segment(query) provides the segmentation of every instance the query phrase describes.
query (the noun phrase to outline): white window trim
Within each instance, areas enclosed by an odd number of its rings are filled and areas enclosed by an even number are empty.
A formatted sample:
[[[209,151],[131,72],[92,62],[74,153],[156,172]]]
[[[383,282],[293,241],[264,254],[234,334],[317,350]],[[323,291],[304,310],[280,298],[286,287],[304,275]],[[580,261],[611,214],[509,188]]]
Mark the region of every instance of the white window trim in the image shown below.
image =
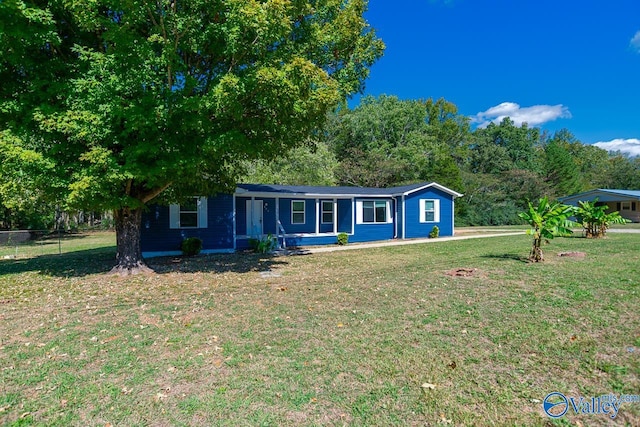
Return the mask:
[[[208,227],[207,214],[208,211],[207,206],[207,198],[203,197],[193,196],[197,199],[196,203],[197,209],[196,211],[197,215],[197,227],[185,227],[181,226],[180,221],[180,213],[181,213],[179,204],[171,204],[169,207],[169,221],[170,229],[189,229],[206,228]]]
[[[621,204],[621,211],[631,211],[632,206],[632,202],[630,201],[622,201]]]
[[[334,201],[322,200],[321,203],[321,213],[320,211],[321,219],[321,224],[333,224],[334,222]],[[332,220],[328,222],[324,222],[324,214],[326,213],[330,213],[331,215]],[[325,204],[329,204],[331,206],[331,210],[327,212],[324,208]]]
[[[301,225],[306,224],[306,200],[291,200],[291,224],[294,225]],[[302,212],[303,216],[303,222],[294,222],[294,203],[297,203],[300,202],[303,204],[303,208]],[[296,211],[295,213],[300,213],[300,211]]]
[[[391,215],[390,202],[389,200],[371,199],[365,199],[356,201],[356,224],[376,225],[381,224],[388,224],[393,222]],[[365,222],[363,218],[363,202],[374,202],[374,222]],[[386,216],[386,222],[375,222],[375,202],[384,202],[385,204]]]
[[[420,223],[440,223],[440,199],[420,199]],[[427,200],[434,203],[434,221],[426,221],[426,204]]]

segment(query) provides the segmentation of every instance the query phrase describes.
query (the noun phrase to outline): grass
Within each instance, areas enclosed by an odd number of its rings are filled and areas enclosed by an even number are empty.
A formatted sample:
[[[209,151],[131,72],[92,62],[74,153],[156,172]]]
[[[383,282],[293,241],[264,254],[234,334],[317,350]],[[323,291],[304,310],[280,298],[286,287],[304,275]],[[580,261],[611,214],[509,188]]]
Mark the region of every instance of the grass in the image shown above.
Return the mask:
[[[609,394],[637,394],[640,389],[640,235],[612,234],[606,239],[559,238],[544,248],[547,261],[538,265],[525,262],[530,242],[525,235],[275,258],[251,254],[155,259],[150,262],[157,274],[123,278],[104,275],[113,261],[113,246],[31,259],[0,261],[0,424],[62,426],[263,425],[609,425],[606,415],[568,415],[554,424],[543,412],[540,401],[551,391],[587,397]],[[640,424],[640,403],[624,403],[615,421],[619,426]],[[559,251],[586,251],[585,259],[557,257]]]
[[[112,248],[115,244],[115,236],[114,232],[104,231],[102,232],[80,233],[65,234],[67,233],[56,234],[55,232],[47,235],[41,236],[35,240],[20,241],[22,236],[13,235],[3,241],[4,243],[0,244],[0,259],[23,259],[46,255],[58,255],[67,253],[105,248]],[[10,234],[13,232],[3,232]]]

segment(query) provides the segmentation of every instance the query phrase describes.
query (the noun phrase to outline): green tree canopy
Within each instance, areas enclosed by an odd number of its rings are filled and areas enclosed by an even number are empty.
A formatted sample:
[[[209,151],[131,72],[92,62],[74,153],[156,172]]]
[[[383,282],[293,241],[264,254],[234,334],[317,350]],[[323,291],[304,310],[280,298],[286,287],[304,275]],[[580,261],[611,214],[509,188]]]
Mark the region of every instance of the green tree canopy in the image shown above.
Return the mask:
[[[496,154],[500,158],[494,162],[501,162],[499,167],[507,169],[513,168],[531,170],[535,171],[540,168],[536,161],[535,148],[540,142],[540,129],[536,128],[529,128],[526,123],[520,126],[516,126],[510,118],[506,117],[498,125],[491,123],[485,128],[480,128],[475,131],[475,137],[483,144],[491,144],[494,149],[490,155]]]
[[[559,138],[554,137],[546,144],[544,149],[545,157],[545,170],[546,178],[552,185],[556,192],[557,196],[574,194],[582,190],[583,184],[578,166],[574,161],[568,149],[566,142]]]
[[[154,2],[121,0],[27,2],[22,0],[0,1],[0,80],[0,130],[12,136],[3,141],[38,154],[54,172],[49,181],[63,191],[65,205],[93,209],[114,209],[118,245],[117,272],[132,272],[144,267],[139,250],[140,215],[144,205],[159,196],[166,201],[230,189],[240,174],[242,161],[264,158],[269,159],[303,142],[310,131],[324,120],[326,114],[347,96],[362,89],[370,67],[385,48],[363,17],[367,0],[180,0]]]
[[[341,165],[336,171],[338,182],[348,185],[383,187],[421,181],[436,181],[446,186],[459,190],[462,186],[460,171],[453,153],[465,144],[468,131],[468,120],[458,116],[456,106],[444,100],[401,100],[394,96],[383,95],[376,98],[370,96],[363,98],[360,105],[352,110],[342,110],[330,117],[326,129],[327,139]]]
[[[309,141],[308,144],[295,148],[271,161],[259,160],[249,162],[245,165],[246,173],[240,180],[249,183],[275,184],[286,185],[301,185],[330,186],[336,184],[335,171],[337,164],[336,158],[325,142],[319,141]]]

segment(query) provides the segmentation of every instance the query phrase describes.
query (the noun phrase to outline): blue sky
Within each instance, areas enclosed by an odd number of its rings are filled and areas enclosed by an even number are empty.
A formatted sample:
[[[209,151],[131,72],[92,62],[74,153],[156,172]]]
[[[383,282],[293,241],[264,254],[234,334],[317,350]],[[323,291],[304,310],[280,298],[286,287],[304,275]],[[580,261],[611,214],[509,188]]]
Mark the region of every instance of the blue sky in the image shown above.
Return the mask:
[[[366,18],[387,45],[385,55],[373,67],[364,94],[377,96],[381,94],[396,95],[402,99],[444,98],[456,104],[460,113],[471,117],[475,125],[483,126],[504,116],[552,131],[567,128],[582,142],[617,149],[640,155],[640,0],[370,0]],[[358,105],[357,97],[351,104]]]

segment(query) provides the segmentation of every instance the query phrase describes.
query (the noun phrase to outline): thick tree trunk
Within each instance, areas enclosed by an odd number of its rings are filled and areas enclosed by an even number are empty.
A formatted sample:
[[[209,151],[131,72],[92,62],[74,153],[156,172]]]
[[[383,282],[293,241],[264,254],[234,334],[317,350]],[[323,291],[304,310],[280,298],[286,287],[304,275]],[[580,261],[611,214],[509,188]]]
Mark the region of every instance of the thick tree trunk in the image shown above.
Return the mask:
[[[142,209],[121,208],[114,211],[114,218],[116,231],[117,247],[116,264],[111,271],[112,274],[129,275],[154,272],[145,263],[142,257],[140,247],[140,236]]]

